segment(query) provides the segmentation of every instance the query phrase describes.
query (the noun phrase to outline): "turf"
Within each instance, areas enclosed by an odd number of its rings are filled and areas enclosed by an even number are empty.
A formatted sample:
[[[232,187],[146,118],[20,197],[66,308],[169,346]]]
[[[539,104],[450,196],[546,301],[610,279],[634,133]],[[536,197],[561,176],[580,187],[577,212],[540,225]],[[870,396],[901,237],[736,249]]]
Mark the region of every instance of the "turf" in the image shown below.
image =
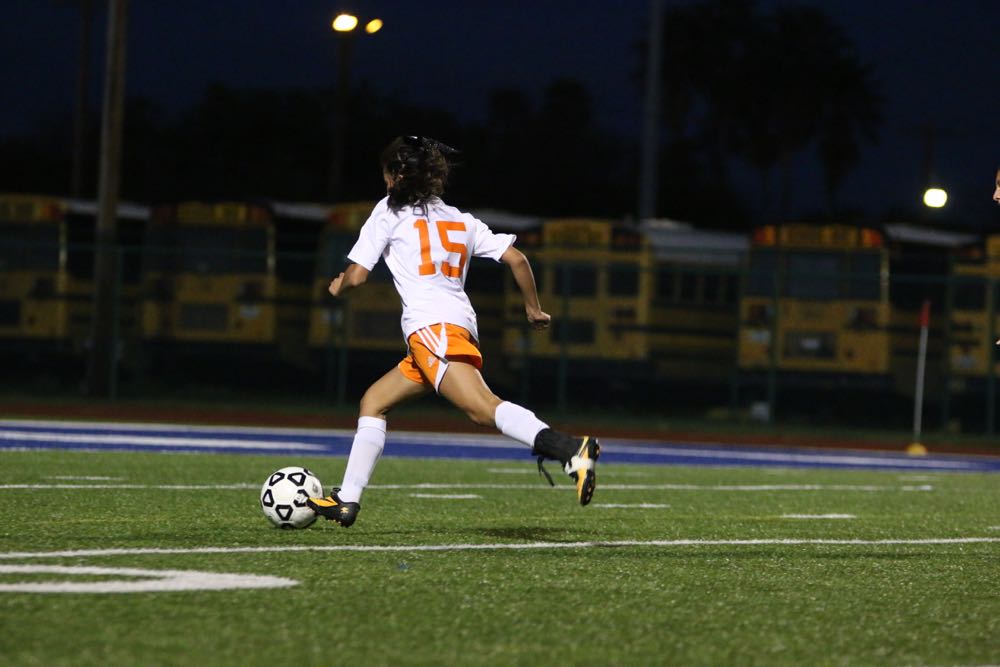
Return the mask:
[[[259,551],[2,558],[0,564],[71,565],[242,573],[288,577],[300,584],[280,589],[109,594],[0,592],[0,665],[259,665],[430,665],[639,664],[674,665],[964,665],[1000,663],[1000,543],[900,544],[747,543],[751,540],[909,540],[1000,536],[1000,486],[996,475],[783,469],[602,466],[594,504],[580,509],[566,483],[553,490],[535,475],[531,464],[383,458],[356,525],[347,531],[329,522],[296,532],[271,529],[256,504],[260,484],[274,468],[305,464],[328,485],[340,479],[344,460],[223,455],[0,451],[0,554],[88,549],[242,547]],[[66,575],[0,573],[0,583],[66,580]],[[406,548],[390,551],[290,550],[289,546],[362,548],[374,545]],[[790,519],[789,514],[850,514],[852,519]],[[146,488],[55,488],[61,485],[127,485]],[[416,497],[412,494],[476,495],[472,498]],[[53,476],[112,477],[108,480],[67,480]],[[512,549],[495,546],[538,543],[550,546]],[[91,574],[72,581],[100,581],[114,578]],[[459,485],[447,488],[412,488],[421,483]],[[484,545],[440,550],[425,549],[445,545]],[[148,488],[168,485],[236,488]]]

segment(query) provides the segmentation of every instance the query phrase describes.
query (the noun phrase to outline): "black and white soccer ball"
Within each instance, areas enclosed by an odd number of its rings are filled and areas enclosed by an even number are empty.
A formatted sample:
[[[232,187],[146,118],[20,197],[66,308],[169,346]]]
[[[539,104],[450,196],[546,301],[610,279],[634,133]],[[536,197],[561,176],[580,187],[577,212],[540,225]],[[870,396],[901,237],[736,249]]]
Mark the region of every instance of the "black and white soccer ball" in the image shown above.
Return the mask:
[[[284,529],[305,528],[313,524],[317,517],[316,513],[306,505],[307,497],[320,497],[324,496],[321,481],[307,468],[291,466],[279,469],[269,476],[261,488],[260,501],[264,515],[276,526]]]

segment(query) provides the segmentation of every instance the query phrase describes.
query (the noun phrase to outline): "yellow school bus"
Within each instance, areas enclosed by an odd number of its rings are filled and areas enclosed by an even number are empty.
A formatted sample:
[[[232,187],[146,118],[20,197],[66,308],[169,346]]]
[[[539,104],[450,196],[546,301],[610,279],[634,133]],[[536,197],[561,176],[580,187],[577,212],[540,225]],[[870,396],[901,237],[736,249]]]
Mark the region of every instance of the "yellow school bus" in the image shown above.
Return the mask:
[[[890,379],[891,353],[889,283],[889,255],[882,232],[872,228],[833,224],[789,224],[764,226],[753,232],[740,308],[739,361],[740,371],[762,371],[770,369],[802,378],[822,379],[868,378],[882,383]]]
[[[532,332],[526,328],[522,296],[511,276],[506,276],[506,304],[507,324],[504,334],[504,350],[510,358],[570,359],[577,368],[590,367],[590,362],[643,363],[649,356],[648,332],[652,286],[652,259],[648,243],[638,229],[604,219],[563,218],[545,220],[542,225],[537,247],[531,248],[530,243],[518,244],[531,258],[543,308],[553,316],[552,326],[544,332]]]
[[[678,381],[686,384],[720,385],[731,381],[736,364],[739,311],[740,273],[748,251],[748,235],[740,233],[700,229],[686,223],[663,219],[643,221],[639,227],[653,249],[653,281],[649,331],[649,348],[651,365],[657,376],[668,382]]]
[[[994,234],[986,237],[981,243],[970,245],[957,254],[953,262],[953,270],[949,286],[950,314],[948,338],[949,342],[948,359],[952,389],[961,392],[978,389],[989,375],[1000,377],[1000,346],[994,345],[1000,334],[1000,235]]]
[[[8,350],[23,347],[83,354],[90,336],[97,206],[94,202],[39,195],[0,194],[0,339]],[[135,324],[134,307],[138,278],[136,266],[137,250],[148,215],[148,208],[122,202],[119,206],[115,243],[117,252],[116,309],[119,318],[117,334],[127,338]]]
[[[269,206],[247,202],[184,202],[159,208],[154,211],[144,247],[142,327],[143,338],[153,344],[207,346],[216,349],[251,347],[267,348],[276,352],[283,344],[293,349],[296,336],[305,337],[305,315],[296,318],[285,310],[309,311],[304,299],[298,304],[291,304],[282,292],[277,270],[275,219]]]
[[[401,305],[385,265],[381,261],[370,275],[364,290],[337,300],[328,293],[328,285],[348,264],[347,256],[357,239],[359,230],[371,213],[375,202],[362,201],[337,204],[327,208],[325,224],[320,235],[310,298],[311,306],[308,341],[310,348],[317,349],[345,345],[349,349],[376,351],[398,351],[403,348],[400,326]]]
[[[925,304],[930,314],[925,362],[925,398],[941,397],[944,386],[946,329],[943,314],[947,308],[946,283],[950,259],[956,249],[973,237],[931,230],[917,225],[893,223],[878,228],[837,224],[792,224],[764,226],[754,231],[740,310],[739,365],[741,372],[775,372],[804,384],[850,384],[887,390],[909,398],[914,392],[918,362],[922,310]]]

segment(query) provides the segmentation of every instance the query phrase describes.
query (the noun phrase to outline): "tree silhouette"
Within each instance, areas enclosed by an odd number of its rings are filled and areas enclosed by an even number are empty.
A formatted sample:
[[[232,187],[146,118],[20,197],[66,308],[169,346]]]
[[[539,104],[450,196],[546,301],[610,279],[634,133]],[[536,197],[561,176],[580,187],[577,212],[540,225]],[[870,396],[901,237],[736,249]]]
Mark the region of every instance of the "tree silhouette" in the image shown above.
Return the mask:
[[[830,213],[834,213],[837,190],[860,156],[862,142],[874,141],[881,116],[881,101],[869,67],[858,60],[845,33],[820,9],[788,6],[764,14],[749,0],[710,0],[701,4],[676,7],[665,13],[665,53],[662,79],[665,90],[664,122],[676,137],[693,137],[701,146],[714,173],[727,183],[729,157],[741,157],[756,168],[760,174],[761,214],[788,217],[791,188],[791,162],[794,155],[816,147],[825,173]],[[772,203],[771,173],[781,166],[781,185],[777,208]]]
[[[347,158],[343,181],[345,200],[374,200],[385,194],[377,162],[382,149],[395,135],[419,133],[435,137],[462,150],[459,167],[454,171],[448,200],[465,207],[489,207],[542,215],[620,216],[627,211],[633,177],[628,146],[595,124],[592,96],[580,82],[564,79],[552,82],[535,102],[527,92],[513,89],[496,90],[490,97],[488,118],[482,124],[463,122],[449,110],[416,106],[406,100],[379,94],[362,82],[350,91],[351,124],[346,139]],[[275,199],[324,202],[330,161],[332,98],[330,90],[254,90],[214,84],[189,108],[171,117],[150,100],[133,96],[127,100],[123,162],[122,198],[151,203],[197,199]],[[71,140],[69,116],[42,118],[33,132],[0,141],[0,177],[11,191],[68,194]],[[96,165],[85,172],[92,193]],[[91,118],[91,137],[97,137],[97,118]]]

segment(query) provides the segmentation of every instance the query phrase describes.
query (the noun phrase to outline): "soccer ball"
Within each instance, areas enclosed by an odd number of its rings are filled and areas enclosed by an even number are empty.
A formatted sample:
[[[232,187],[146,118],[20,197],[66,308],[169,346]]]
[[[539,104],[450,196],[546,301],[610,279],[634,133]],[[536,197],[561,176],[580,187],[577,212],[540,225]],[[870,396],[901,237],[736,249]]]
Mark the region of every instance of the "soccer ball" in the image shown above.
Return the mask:
[[[261,507],[265,516],[276,526],[284,529],[305,528],[313,524],[318,516],[306,505],[307,497],[323,497],[322,485],[319,479],[305,467],[282,467],[270,475],[262,486],[260,497]]]

